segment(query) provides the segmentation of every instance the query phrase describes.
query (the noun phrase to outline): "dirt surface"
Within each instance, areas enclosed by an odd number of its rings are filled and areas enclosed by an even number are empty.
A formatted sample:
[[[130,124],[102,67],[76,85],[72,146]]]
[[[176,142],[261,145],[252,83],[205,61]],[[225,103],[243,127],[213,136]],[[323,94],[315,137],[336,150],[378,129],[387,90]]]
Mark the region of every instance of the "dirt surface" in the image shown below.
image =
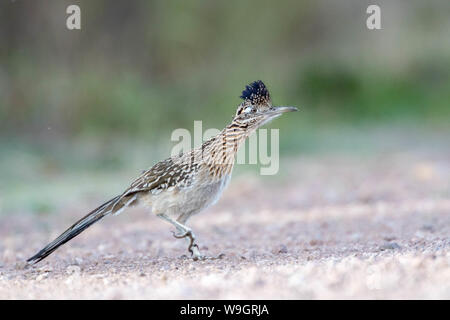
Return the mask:
[[[281,178],[260,177],[254,172],[235,177],[217,205],[192,218],[189,223],[196,234],[203,253],[212,256],[223,254],[221,259],[195,262],[188,258],[184,240],[175,240],[171,234],[172,226],[138,208],[130,210],[117,217],[107,217],[34,267],[25,269],[22,262],[105,198],[68,207],[66,211],[47,216],[26,214],[0,217],[0,298],[5,299],[136,299],[266,299],[429,298],[450,299],[450,155],[445,152],[423,153],[403,153],[364,157],[317,156],[282,160]]]

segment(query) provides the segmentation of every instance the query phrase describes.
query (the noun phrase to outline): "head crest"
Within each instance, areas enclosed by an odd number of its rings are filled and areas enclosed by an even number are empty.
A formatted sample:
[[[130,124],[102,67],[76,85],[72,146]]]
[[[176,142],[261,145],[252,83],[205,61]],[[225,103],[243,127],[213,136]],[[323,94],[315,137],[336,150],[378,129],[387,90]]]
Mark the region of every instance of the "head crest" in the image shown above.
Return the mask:
[[[246,86],[246,89],[241,93],[243,94],[239,97],[247,101],[249,101],[253,104],[259,104],[270,103],[270,96],[268,91],[266,87],[262,81],[258,80]]]

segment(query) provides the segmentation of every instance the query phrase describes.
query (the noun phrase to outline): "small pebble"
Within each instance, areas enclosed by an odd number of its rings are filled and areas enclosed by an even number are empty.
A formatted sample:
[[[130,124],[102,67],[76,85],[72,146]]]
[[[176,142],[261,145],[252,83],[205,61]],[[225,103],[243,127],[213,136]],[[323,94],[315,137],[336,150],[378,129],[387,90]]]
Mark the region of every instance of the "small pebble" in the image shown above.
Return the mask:
[[[314,239],[310,240],[309,244],[312,246],[320,245],[321,243],[321,241],[319,240]]]
[[[280,247],[279,251],[278,252],[283,254],[288,253],[288,249],[287,249],[286,245],[282,244]]]
[[[69,274],[77,274],[81,272],[81,268],[77,265],[71,265],[66,268],[66,273]]]
[[[380,249],[383,251],[384,250],[392,250],[399,249],[402,247],[395,242],[389,242],[384,244],[383,244]]]

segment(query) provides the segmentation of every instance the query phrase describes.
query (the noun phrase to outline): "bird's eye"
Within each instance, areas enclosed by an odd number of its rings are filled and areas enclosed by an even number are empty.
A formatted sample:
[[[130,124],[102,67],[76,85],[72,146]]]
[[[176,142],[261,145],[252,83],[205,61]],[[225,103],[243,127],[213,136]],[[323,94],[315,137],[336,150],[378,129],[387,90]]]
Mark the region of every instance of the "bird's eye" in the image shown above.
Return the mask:
[[[244,109],[244,113],[249,113],[253,111],[253,107],[251,106],[249,106]]]

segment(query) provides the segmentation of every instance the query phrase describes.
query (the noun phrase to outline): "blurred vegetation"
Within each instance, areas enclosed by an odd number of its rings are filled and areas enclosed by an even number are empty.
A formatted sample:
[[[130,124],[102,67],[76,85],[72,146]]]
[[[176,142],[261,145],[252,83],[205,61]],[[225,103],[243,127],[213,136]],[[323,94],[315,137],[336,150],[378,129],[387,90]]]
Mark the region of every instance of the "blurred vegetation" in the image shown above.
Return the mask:
[[[366,3],[358,1],[345,1],[335,4],[330,1],[304,1],[275,3],[271,1],[228,2],[196,1],[18,1],[1,3],[0,72],[1,103],[0,112],[2,136],[65,139],[77,136],[117,135],[130,137],[161,138],[161,132],[169,132],[178,127],[191,127],[194,119],[202,119],[214,126],[221,127],[228,121],[239,101],[238,96],[246,83],[261,78],[270,87],[275,103],[301,105],[303,114],[287,121],[285,125],[297,130],[299,118],[313,118],[314,122],[328,122],[383,121],[395,119],[412,118],[422,122],[448,120],[450,95],[450,50],[449,27],[450,7],[448,1],[407,1],[381,2],[383,30],[370,31],[365,27]],[[82,10],[82,31],[68,31],[65,27],[65,8],[72,3],[79,4]]]
[[[40,172],[37,180],[77,167],[95,170],[146,166],[167,155],[171,131],[180,127],[192,129],[194,120],[204,120],[203,128],[222,128],[231,118],[240,102],[238,97],[246,84],[259,78],[269,86],[275,104],[301,106],[301,112],[281,118],[269,126],[281,129],[281,151],[294,153],[312,149],[320,144],[315,143],[323,130],[336,127],[350,128],[349,135],[359,136],[369,126],[393,127],[405,123],[411,127],[446,128],[450,119],[450,3],[446,0],[377,1],[382,11],[382,30],[369,31],[366,27],[366,9],[371,1],[260,1],[172,1],[42,0],[34,1],[0,1],[0,173],[3,181],[30,182],[30,174]],[[70,3],[81,6],[82,28],[79,32],[66,30],[66,8]],[[49,205],[37,203],[38,212],[49,210]]]

